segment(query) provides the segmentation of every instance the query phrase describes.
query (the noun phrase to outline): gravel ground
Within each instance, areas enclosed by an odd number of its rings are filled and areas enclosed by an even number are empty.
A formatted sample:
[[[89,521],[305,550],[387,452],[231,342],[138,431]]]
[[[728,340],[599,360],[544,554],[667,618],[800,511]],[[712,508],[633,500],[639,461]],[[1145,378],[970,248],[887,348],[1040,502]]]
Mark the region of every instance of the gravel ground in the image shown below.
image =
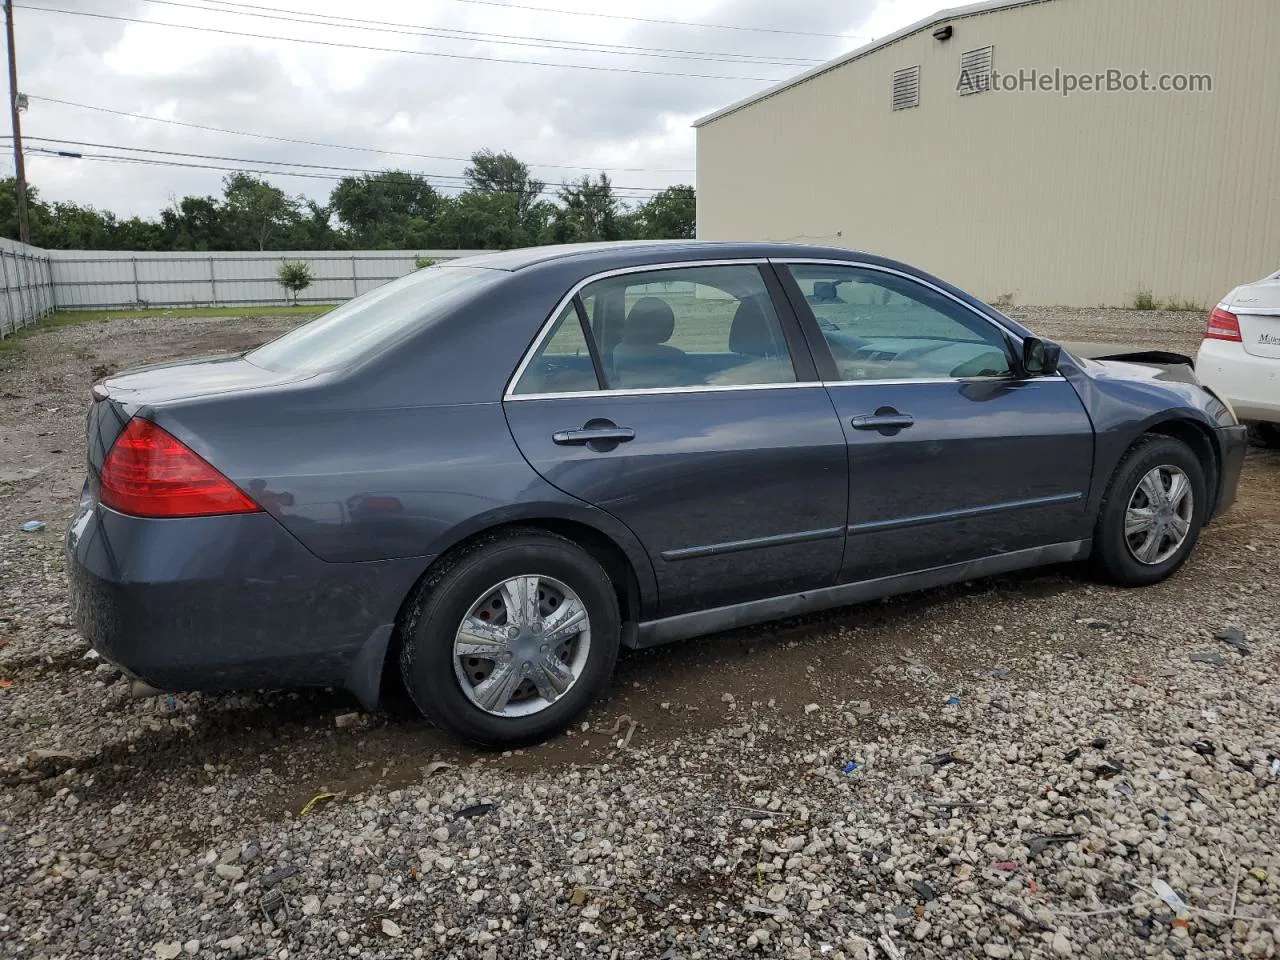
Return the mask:
[[[536,748],[499,754],[467,751],[420,724],[363,716],[347,697],[329,691],[129,699],[126,684],[68,628],[59,538],[82,480],[83,414],[90,382],[113,368],[246,346],[285,328],[290,320],[120,320],[42,332],[0,356],[0,955],[28,957],[741,957],[1276,957],[1280,952],[1280,583],[1280,453],[1251,450],[1237,508],[1206,531],[1192,560],[1172,581],[1143,591],[1116,591],[1069,567],[990,580],[625,656],[607,696],[571,734]],[[1048,336],[1194,350],[1203,321],[1198,315],[1035,309],[1011,311]],[[48,522],[45,533],[17,532],[31,518]]]

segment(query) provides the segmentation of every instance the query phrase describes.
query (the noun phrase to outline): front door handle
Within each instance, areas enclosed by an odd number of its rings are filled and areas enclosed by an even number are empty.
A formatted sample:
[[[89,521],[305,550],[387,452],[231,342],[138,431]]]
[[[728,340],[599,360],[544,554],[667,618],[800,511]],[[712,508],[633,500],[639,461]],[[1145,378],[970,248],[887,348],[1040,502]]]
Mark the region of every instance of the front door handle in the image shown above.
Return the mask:
[[[622,427],[610,426],[611,427],[588,428],[555,432],[552,438],[557,445],[586,445],[598,443],[614,443],[627,442],[633,440],[636,434],[634,429]]]
[[[854,429],[864,430],[903,429],[911,427],[914,423],[914,419],[911,415],[899,414],[893,415],[871,415],[854,417],[851,422]]]

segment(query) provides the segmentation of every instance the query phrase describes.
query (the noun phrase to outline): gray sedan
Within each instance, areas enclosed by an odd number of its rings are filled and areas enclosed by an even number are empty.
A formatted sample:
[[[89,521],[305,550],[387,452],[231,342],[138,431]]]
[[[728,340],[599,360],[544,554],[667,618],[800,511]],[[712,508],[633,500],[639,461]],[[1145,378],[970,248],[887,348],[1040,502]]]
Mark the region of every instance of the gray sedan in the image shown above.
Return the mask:
[[[664,242],[516,250],[431,267],[364,295],[252,352],[123,372],[95,386],[88,421],[88,478],[66,541],[79,627],[102,655],[158,689],[207,690],[307,685],[344,686],[371,709],[401,686],[428,718],[484,745],[526,742],[562,729],[606,685],[621,647],[639,648],[738,626],[1035,565],[1090,559],[1099,575],[1126,586],[1157,583],[1185,562],[1203,525],[1233,503],[1246,440],[1229,407],[1193,379],[1165,377],[1166,357],[1089,360],[1046,342],[969,294],[901,263],[845,250],[789,245]]]

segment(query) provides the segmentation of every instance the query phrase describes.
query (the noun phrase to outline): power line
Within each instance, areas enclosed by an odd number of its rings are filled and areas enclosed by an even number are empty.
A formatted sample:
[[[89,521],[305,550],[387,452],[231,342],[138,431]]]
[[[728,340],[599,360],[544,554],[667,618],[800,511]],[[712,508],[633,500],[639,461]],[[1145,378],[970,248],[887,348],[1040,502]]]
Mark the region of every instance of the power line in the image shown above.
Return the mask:
[[[696,79],[744,81],[775,83],[782,78],[765,78],[734,75],[713,75],[650,70],[646,69],[517,59],[394,48],[308,38],[260,34],[214,27],[180,24],[78,10],[14,4],[15,7],[33,11],[162,27],[222,35],[305,44],[317,46],[450,59],[603,72]]]
[[[835,39],[872,39],[853,34],[833,34],[760,27],[679,21],[651,18],[637,17],[588,11],[577,11],[501,2],[497,0],[451,0],[456,2],[564,15],[591,17],[674,26],[725,30]]]
[[[769,66],[804,67],[823,62],[819,59],[710,51],[699,51],[535,37],[439,27],[427,27],[399,22],[375,20],[232,2],[228,0],[196,0],[196,3],[217,5],[198,5],[180,0],[143,0],[149,3],[194,11],[214,12],[320,26],[469,42],[481,41],[495,44],[652,58],[719,62]]]
[[[115,156],[106,154],[74,153],[46,148],[34,148],[27,152],[35,155],[78,160],[132,163],[179,168],[215,170],[228,172],[293,177],[333,181],[339,181],[347,178],[337,173],[327,173],[239,167],[201,163],[192,163],[143,157]],[[406,178],[402,179],[385,178],[384,182],[400,185],[417,185],[421,180]],[[649,194],[622,195],[617,198],[627,200],[646,200],[660,192],[656,190]],[[431,183],[429,177],[423,176],[431,187],[457,188],[458,184],[443,184]],[[539,195],[555,196],[558,191],[549,187],[539,191]],[[518,191],[490,191],[495,193],[515,195],[525,195]],[[366,171],[373,174],[380,171]]]
[[[452,161],[470,163],[472,158],[440,155],[433,155],[325,142],[238,130],[142,114],[55,98],[29,94],[29,100],[63,105],[131,118],[220,133],[303,145],[421,159]],[[538,168],[589,171],[601,170],[608,172],[695,173],[691,168],[604,167],[597,165],[571,165],[536,163],[529,163],[528,166]]]
[[[283,166],[308,170],[341,171],[348,173],[376,174],[388,172],[368,168],[310,163],[260,158],[247,158],[150,148],[144,148],[105,143],[89,142],[60,138],[26,137],[27,141],[114,150],[129,153],[154,154],[164,156],[247,164],[264,164],[272,166]],[[615,185],[614,190],[656,193],[666,188],[659,187]],[[470,179],[464,175],[433,173],[422,173],[417,176],[465,182]]]

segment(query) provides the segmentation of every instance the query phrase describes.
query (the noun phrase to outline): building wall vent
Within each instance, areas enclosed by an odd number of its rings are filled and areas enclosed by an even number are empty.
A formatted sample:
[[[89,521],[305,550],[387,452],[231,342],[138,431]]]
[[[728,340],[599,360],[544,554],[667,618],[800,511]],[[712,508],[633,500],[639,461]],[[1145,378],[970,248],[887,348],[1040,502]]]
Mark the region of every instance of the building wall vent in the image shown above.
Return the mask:
[[[958,93],[963,96],[991,91],[991,77],[994,67],[994,49],[992,45],[966,52],[961,55],[959,80],[957,86]]]
[[[920,106],[920,65],[894,70],[892,82],[892,110],[897,111]]]

